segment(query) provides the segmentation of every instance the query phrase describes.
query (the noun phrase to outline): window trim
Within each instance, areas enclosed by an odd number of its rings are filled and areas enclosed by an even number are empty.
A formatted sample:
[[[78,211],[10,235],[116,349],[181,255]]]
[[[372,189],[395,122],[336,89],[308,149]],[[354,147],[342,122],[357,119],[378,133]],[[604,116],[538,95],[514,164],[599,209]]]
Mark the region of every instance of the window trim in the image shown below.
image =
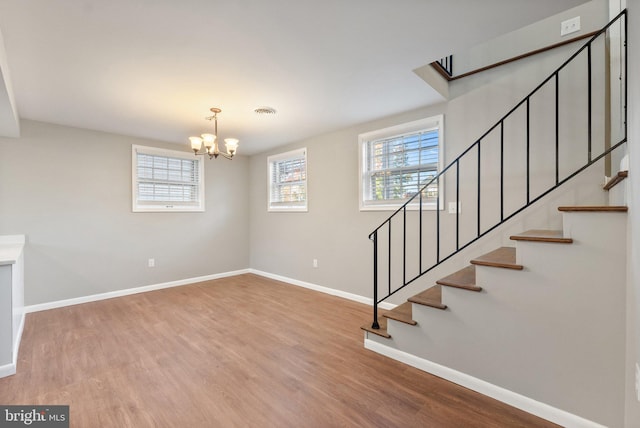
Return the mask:
[[[309,198],[308,191],[308,156],[307,147],[297,149],[272,155],[267,157],[267,210],[269,212],[308,212],[308,202]],[[304,157],[305,163],[305,178],[304,182],[305,196],[304,205],[283,205],[273,206],[271,198],[272,194],[272,187],[274,183],[272,181],[272,167],[273,163],[284,160],[298,158],[300,157]]]
[[[132,180],[132,212],[205,212],[205,186],[204,165],[203,158],[194,156],[192,153],[148,146],[145,146],[132,144],[132,168],[131,172]],[[138,203],[138,194],[137,157],[137,153],[196,161],[197,165],[199,178],[198,189],[198,200],[196,205],[183,205],[179,203],[175,203],[171,205],[158,203],[156,204],[144,204],[142,205]]]
[[[425,131],[438,127],[438,155],[437,170],[439,174],[442,171],[444,163],[444,115],[441,114],[377,130],[359,134],[358,139],[358,154],[359,164],[358,168],[359,196],[359,207],[360,211],[394,211],[403,206],[407,201],[407,199],[398,200],[397,202],[367,203],[365,200],[365,189],[366,191],[365,176],[366,154],[365,145],[370,141],[395,137],[419,131]],[[444,183],[441,181],[438,193],[440,211],[444,209]],[[438,204],[435,202],[422,202],[422,210],[436,210]],[[419,198],[416,198],[412,203],[407,206],[407,209],[414,210],[419,210]]]

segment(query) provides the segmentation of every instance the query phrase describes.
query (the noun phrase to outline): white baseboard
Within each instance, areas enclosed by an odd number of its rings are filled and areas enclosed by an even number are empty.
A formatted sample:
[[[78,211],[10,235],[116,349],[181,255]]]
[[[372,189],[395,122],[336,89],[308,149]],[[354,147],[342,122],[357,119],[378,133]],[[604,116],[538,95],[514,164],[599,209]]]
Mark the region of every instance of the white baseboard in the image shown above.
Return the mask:
[[[24,328],[26,315],[24,311],[23,311],[21,316],[20,319],[20,323],[18,327],[16,340],[14,344],[13,353],[13,364],[17,366],[18,354],[22,336]]]
[[[370,298],[339,290],[262,271],[248,268],[240,270],[185,279],[145,286],[126,289],[62,300],[26,306],[24,309],[24,313],[30,313],[69,306],[80,304],[151,291],[190,284],[227,277],[250,273],[298,286],[310,289],[372,306],[373,302]],[[386,302],[381,302],[378,307],[389,311],[397,306]]]
[[[56,301],[33,305],[25,306],[25,313],[29,313],[41,311],[63,307],[124,296],[162,289],[191,284],[199,282],[211,280],[243,274],[251,272],[248,269],[234,271],[191,278],[151,285],[132,288],[103,293]]]
[[[519,409],[563,426],[575,428],[606,428],[605,426],[532,399],[490,383],[431,361],[416,356],[379,343],[367,338],[365,332],[365,348],[447,380],[505,403]]]
[[[373,305],[373,299],[355,294],[323,286],[278,275],[254,269],[249,269],[250,273],[262,276],[279,281],[287,283],[327,294],[332,295],[365,304],[369,305]],[[396,307],[396,305],[382,301],[378,306],[383,309],[390,310]]]
[[[16,374],[16,364],[12,363],[0,366],[0,378],[1,378],[9,376]]]
[[[0,378],[16,374],[17,366],[18,354],[25,322],[25,315],[24,311],[20,319],[20,323],[18,327],[17,335],[16,340],[13,344],[13,356],[12,363],[0,366]]]

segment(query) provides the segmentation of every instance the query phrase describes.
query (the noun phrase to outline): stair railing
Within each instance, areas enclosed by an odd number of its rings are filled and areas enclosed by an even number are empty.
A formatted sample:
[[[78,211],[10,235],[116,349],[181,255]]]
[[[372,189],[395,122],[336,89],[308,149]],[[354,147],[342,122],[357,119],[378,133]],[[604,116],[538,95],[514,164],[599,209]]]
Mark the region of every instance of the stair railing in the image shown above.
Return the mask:
[[[373,329],[379,329],[378,305],[382,302],[470,245],[600,160],[608,156],[627,141],[627,48],[626,44],[627,16],[625,9],[604,27],[523,99],[442,170],[371,233],[368,238],[373,241]],[[615,87],[603,90],[608,72],[609,62],[617,59],[605,56],[614,49],[604,47],[606,43],[616,43],[619,36],[619,84],[617,88],[621,111],[614,115],[615,109],[611,107],[608,118],[603,118],[609,94]],[[581,80],[576,76],[579,71],[583,71],[587,86],[585,104],[573,105],[567,101],[585,95],[573,88],[570,97],[564,97],[562,84],[572,86]],[[505,167],[505,151],[513,150],[519,140],[524,144],[523,165]],[[448,197],[454,204],[455,217],[453,221],[442,216],[445,183]],[[511,207],[505,199],[507,193],[512,196],[512,188],[524,187],[526,195],[521,195],[522,203]],[[576,145],[576,137],[586,140],[585,160],[577,164],[578,150],[585,150]],[[538,151],[532,150],[539,135],[534,134],[550,134],[545,147]],[[465,212],[471,211],[474,221],[461,223],[461,202],[465,203]],[[594,72],[596,68],[603,76],[604,84],[594,91]],[[540,124],[550,119],[535,116],[549,116],[554,125],[550,131]],[[417,248],[417,254],[408,252],[408,236]],[[610,126],[594,127],[594,120],[610,121]],[[432,192],[435,186],[438,195],[434,198],[427,196],[428,187]],[[387,282],[384,292],[380,293],[379,287],[380,279]],[[611,128],[611,135],[607,136],[600,130]],[[408,226],[417,226],[413,233],[408,235]],[[489,168],[491,161],[499,164],[499,168]],[[476,200],[475,207],[467,204],[471,198]],[[547,157],[552,157],[553,163],[549,169]],[[578,63],[582,57],[586,63],[584,68]],[[435,205],[435,209],[425,209],[428,203]],[[596,53],[602,53],[603,57],[595,60]],[[483,203],[482,197],[490,199],[489,203]],[[432,263],[425,263],[424,257],[431,259]],[[430,234],[427,247],[425,234]],[[581,120],[585,129],[577,126]],[[616,120],[620,126],[615,130]]]
[[[449,77],[453,77],[453,55],[449,55],[449,56],[442,58],[436,62],[441,68]]]

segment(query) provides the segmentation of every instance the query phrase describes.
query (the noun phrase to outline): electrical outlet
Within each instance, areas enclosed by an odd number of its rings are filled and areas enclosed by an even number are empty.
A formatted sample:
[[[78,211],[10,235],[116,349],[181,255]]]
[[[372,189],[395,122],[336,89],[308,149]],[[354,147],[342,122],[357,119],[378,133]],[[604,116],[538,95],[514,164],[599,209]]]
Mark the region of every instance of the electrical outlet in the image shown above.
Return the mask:
[[[313,266],[314,268],[318,268],[318,261],[317,259],[313,259]]]
[[[155,267],[155,259],[153,258],[149,258],[148,261],[148,267]]]
[[[580,16],[565,20],[565,21],[561,22],[561,36],[562,36],[576,32],[580,30]]]
[[[460,213],[461,211],[461,203],[449,202],[448,207],[448,213],[453,214]]]

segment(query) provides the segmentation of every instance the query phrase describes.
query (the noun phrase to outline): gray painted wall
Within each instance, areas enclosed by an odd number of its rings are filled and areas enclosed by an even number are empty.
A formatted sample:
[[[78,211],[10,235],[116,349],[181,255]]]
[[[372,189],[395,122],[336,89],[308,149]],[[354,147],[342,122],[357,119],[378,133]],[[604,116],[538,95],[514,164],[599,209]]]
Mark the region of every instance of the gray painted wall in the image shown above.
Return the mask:
[[[24,234],[28,237],[25,252],[25,304],[30,305],[249,268],[248,197],[248,159],[240,156],[231,161],[221,160],[205,162],[206,211],[201,213],[133,213],[131,209],[131,144],[179,149],[177,145],[24,120],[22,124],[22,135],[19,139],[0,138],[0,235]],[[147,258],[155,258],[156,268],[147,267]]]
[[[441,107],[436,106],[327,134],[261,154],[252,156],[250,163],[251,227],[251,267],[260,270],[364,296],[371,296],[371,244],[366,235],[388,216],[388,212],[360,212],[358,198],[358,134],[376,129],[426,117],[441,112]],[[307,147],[309,209],[307,213],[267,212],[267,156],[300,147]],[[312,268],[312,259],[318,259],[318,268]]]
[[[608,0],[593,0],[535,23],[477,45],[465,51],[454,53],[454,69],[456,75],[461,74],[532,51],[571,39],[601,29],[608,21]],[[560,35],[561,21],[580,16],[581,30],[564,36]]]
[[[358,211],[358,134],[444,113],[445,130],[444,145],[445,164],[455,158],[569,56],[576,48],[568,47],[508,66],[508,72],[498,69],[457,84],[458,97],[449,102],[368,123],[285,146],[262,154],[251,156],[251,218],[251,267],[260,270],[372,298],[372,245],[366,236],[392,213]],[[309,213],[270,213],[266,211],[267,185],[265,181],[268,155],[306,146],[308,151]],[[554,208],[537,208],[510,226],[515,233],[520,228],[560,226],[560,217]],[[564,203],[583,201],[591,203],[604,203],[606,197],[599,187],[603,172],[600,167],[583,190],[566,190]],[[475,234],[475,210],[473,206],[475,195],[475,186],[468,186],[472,189],[468,198],[463,195],[462,220],[462,234]],[[565,163],[586,159],[585,137],[574,139],[570,138],[586,119],[571,121],[571,129],[562,129],[564,141],[583,145],[584,157],[574,156],[579,150],[573,145]],[[505,161],[506,168],[523,165],[523,138],[510,138]],[[493,162],[494,172],[499,148],[494,139],[483,146],[483,173],[489,173],[488,163]],[[448,271],[437,271],[390,301],[398,303]],[[484,203],[487,207],[499,206],[498,194],[488,187],[483,187]],[[481,244],[477,251],[502,244],[504,230]],[[524,198],[522,193],[509,195],[505,205],[511,210]],[[538,159],[542,172],[554,164],[549,156]],[[594,120],[594,136],[602,136],[604,123]],[[531,123],[546,129],[550,128],[544,115]],[[445,207],[455,187],[447,178]],[[453,224],[453,215],[443,212],[442,224]],[[565,87],[585,81],[574,78],[573,82],[566,81]],[[312,268],[312,259],[319,259],[319,268]],[[538,135],[538,141],[549,140],[549,135]],[[424,215],[426,219],[435,216],[432,212]],[[465,257],[459,264],[467,263],[469,257]],[[450,264],[446,269],[456,268],[456,264]],[[401,276],[401,269],[391,270]],[[447,240],[442,245],[450,245],[453,241]],[[603,90],[594,91],[601,97]],[[414,259],[408,263],[418,265]],[[538,172],[533,177],[542,177]]]
[[[636,377],[635,370],[636,364],[640,364],[640,263],[640,205],[640,156],[640,88],[640,56],[640,3],[636,0],[631,0],[627,2],[629,22],[629,36],[628,40],[629,58],[629,102],[628,111],[629,137],[628,150],[630,159],[629,192],[628,203],[629,207],[628,226],[628,248],[627,259],[628,263],[627,290],[627,316],[626,343],[627,347],[626,370],[626,403],[625,426],[629,428],[640,426],[640,405],[635,387]]]

